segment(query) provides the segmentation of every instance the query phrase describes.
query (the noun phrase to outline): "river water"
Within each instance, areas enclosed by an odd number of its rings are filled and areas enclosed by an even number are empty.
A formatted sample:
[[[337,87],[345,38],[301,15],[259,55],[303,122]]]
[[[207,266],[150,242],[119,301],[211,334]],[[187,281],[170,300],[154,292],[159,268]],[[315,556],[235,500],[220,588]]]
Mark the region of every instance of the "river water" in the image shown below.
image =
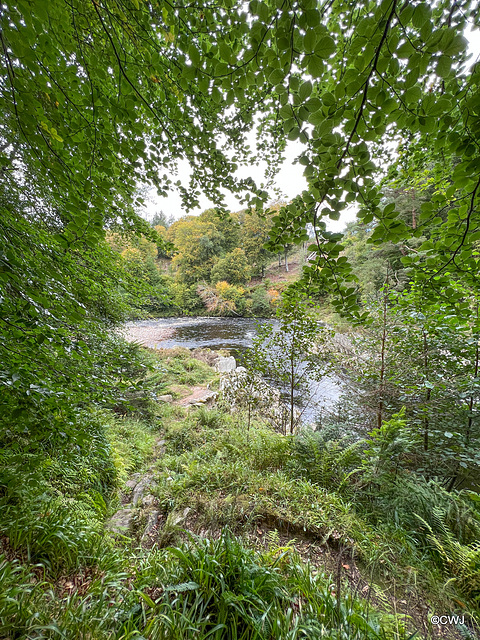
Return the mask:
[[[270,319],[198,317],[190,318],[181,317],[138,321],[125,324],[124,335],[129,340],[139,342],[151,348],[169,348],[180,346],[190,349],[199,348],[208,348],[214,350],[226,349],[237,359],[238,363],[242,364],[242,354],[251,346],[259,324],[277,322]],[[329,411],[339,399],[342,392],[342,381],[332,374],[324,377],[320,382],[311,382],[310,388],[307,394],[309,399],[306,405],[302,397],[298,396],[298,404],[302,411],[302,422],[311,423],[319,419],[325,411]]]

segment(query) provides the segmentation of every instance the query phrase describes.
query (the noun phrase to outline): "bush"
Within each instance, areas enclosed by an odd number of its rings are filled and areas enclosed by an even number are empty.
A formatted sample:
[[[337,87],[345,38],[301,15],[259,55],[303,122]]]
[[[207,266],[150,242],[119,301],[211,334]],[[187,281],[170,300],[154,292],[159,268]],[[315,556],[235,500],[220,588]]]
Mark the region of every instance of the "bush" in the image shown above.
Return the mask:
[[[261,286],[256,288],[253,292],[252,297],[252,304],[251,309],[252,313],[256,316],[263,317],[269,317],[272,311],[270,305],[269,297],[265,288]]]
[[[197,285],[188,286],[187,284],[179,283],[174,283],[171,288],[174,304],[176,305],[180,312],[193,313],[201,311],[203,308],[203,304],[201,299],[197,293]]]
[[[221,281],[225,281],[231,285],[240,284],[249,280],[251,275],[251,269],[249,265],[244,251],[240,248],[236,248],[232,252],[228,253],[217,261],[212,270],[211,275],[211,283],[215,284]]]

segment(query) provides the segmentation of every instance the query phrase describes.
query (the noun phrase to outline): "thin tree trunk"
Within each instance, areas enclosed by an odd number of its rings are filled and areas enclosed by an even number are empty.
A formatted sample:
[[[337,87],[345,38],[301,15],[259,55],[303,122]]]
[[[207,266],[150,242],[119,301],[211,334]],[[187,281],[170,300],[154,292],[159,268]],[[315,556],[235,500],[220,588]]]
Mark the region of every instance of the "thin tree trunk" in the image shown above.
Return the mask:
[[[431,395],[431,389],[427,388],[425,396],[425,404],[424,425],[424,451],[427,451],[429,447],[429,436],[428,432],[429,426],[429,416],[428,414],[430,405]],[[424,372],[425,380],[428,381],[428,363],[428,351],[427,334],[425,330],[423,332],[423,344],[424,366]]]
[[[291,365],[290,394],[290,434],[293,435],[294,429],[294,389],[295,385],[294,370],[294,360],[292,355],[291,361]]]
[[[412,190],[412,228],[415,229],[416,229],[417,225],[416,217],[415,198],[415,190]]]
[[[287,272],[289,271],[288,260],[288,250],[286,246],[285,249],[284,255],[285,265],[285,271]]]
[[[379,382],[379,395],[380,397],[377,416],[377,425],[380,429],[383,420],[384,400],[384,390],[386,350],[387,328],[387,312],[388,308],[387,304],[388,294],[388,275],[387,273],[386,288],[384,292],[383,309],[381,347],[381,360]]]
[[[469,411],[465,441],[468,446],[470,440],[473,423],[473,419],[474,397],[472,392],[469,401],[469,406],[468,404]],[[480,357],[478,336],[476,333],[475,365],[474,368],[474,379],[477,379],[479,370],[479,361]],[[476,312],[477,322],[478,324],[479,314],[479,305],[477,304]]]

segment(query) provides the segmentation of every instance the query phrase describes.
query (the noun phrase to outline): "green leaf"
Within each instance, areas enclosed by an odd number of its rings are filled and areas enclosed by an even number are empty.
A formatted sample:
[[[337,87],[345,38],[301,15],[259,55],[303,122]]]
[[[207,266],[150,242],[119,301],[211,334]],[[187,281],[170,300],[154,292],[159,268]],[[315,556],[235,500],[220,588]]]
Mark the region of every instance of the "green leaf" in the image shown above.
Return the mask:
[[[307,68],[310,75],[315,78],[319,78],[323,75],[324,71],[324,64],[322,59],[316,55],[309,56]]]
[[[310,95],[312,91],[312,85],[310,81],[305,81],[300,85],[298,93],[299,96],[301,101],[305,101]]]
[[[323,36],[315,46],[315,54],[319,57],[325,59],[329,58],[336,50],[336,45],[334,39],[330,36]]]
[[[423,27],[426,22],[430,20],[431,10],[427,3],[422,2],[415,7],[412,18],[412,22],[415,27],[419,28]]]
[[[314,51],[317,41],[317,35],[314,29],[307,29],[306,33],[304,37],[304,47],[306,52],[310,53]]]
[[[451,69],[451,61],[450,57],[446,55],[441,55],[436,65],[436,72],[439,77],[445,78],[449,76]]]

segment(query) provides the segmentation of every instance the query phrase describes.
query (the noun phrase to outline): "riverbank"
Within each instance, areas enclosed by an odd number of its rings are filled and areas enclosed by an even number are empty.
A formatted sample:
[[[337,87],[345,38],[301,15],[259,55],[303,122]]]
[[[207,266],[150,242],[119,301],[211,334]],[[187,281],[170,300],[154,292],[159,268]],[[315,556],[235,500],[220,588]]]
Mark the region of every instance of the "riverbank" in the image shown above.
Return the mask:
[[[153,349],[168,349],[178,347],[190,349],[210,349],[214,351],[225,351],[231,354],[242,364],[244,354],[252,345],[259,327],[264,323],[277,323],[276,319],[218,318],[207,317],[155,319],[126,324],[121,334],[127,339]],[[301,410],[303,422],[313,424],[327,411],[331,411],[340,398],[343,390],[344,381],[336,373],[332,372],[318,381],[311,381],[311,387],[303,395],[300,389],[296,403]],[[341,351],[342,345],[336,344],[335,349]]]
[[[412,637],[459,639],[467,636],[453,626],[432,626],[428,620],[433,613],[458,612],[465,616],[467,631],[473,629],[470,604],[457,605],[458,592],[445,590],[436,562],[424,546],[407,544],[414,532],[397,522],[394,529],[388,517],[380,521],[362,501],[361,487],[368,476],[368,467],[362,471],[352,445],[307,432],[285,438],[255,414],[250,419],[238,405],[233,413],[220,396],[211,396],[212,407],[184,402],[196,387],[217,394],[221,375],[210,365],[208,352],[181,349],[145,351],[145,363],[152,370],[135,405],[87,414],[84,419],[103,427],[108,446],[100,447],[98,437],[92,438],[84,457],[51,453],[49,465],[43,467],[42,495],[29,495],[30,483],[12,485],[7,491],[22,491],[23,499],[10,511],[1,497],[0,558],[0,637],[91,638],[96,640],[127,639],[206,640],[220,623],[218,638],[234,638],[240,631],[247,640],[298,640],[308,637],[397,640]],[[112,516],[123,510],[123,524],[112,526]],[[373,445],[366,439],[359,451]]]

